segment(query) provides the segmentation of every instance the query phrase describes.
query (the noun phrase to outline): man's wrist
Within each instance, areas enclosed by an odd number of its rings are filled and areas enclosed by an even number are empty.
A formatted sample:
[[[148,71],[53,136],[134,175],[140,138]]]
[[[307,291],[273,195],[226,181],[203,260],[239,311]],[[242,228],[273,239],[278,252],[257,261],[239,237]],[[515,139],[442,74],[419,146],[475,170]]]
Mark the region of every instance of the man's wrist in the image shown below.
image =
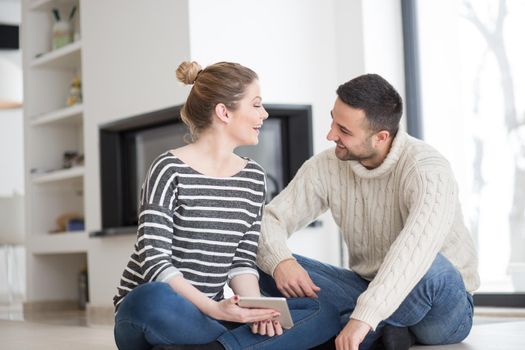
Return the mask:
[[[372,330],[372,326],[367,323],[367,322],[360,320],[350,317],[350,321],[358,322],[360,324],[365,325],[370,329],[368,330]]]
[[[268,274],[273,276],[275,270],[278,264],[284,260],[288,259],[293,258],[292,252],[290,250],[286,245],[285,241],[281,243],[274,243],[270,246],[265,247],[264,243],[259,245],[259,250],[257,258],[257,264],[261,270]]]
[[[282,267],[288,263],[292,261],[296,261],[297,260],[293,257],[289,257],[284,259],[279,262],[278,263],[275,268],[273,272],[272,277],[275,277],[275,273]]]

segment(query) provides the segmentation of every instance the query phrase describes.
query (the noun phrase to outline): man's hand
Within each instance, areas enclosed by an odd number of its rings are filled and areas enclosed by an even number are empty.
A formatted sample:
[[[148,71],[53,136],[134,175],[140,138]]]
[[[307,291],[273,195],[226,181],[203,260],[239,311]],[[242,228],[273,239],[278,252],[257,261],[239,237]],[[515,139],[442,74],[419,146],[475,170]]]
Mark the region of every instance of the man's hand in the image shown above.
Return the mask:
[[[336,349],[339,350],[358,350],[360,345],[363,341],[366,336],[371,329],[371,328],[367,323],[354,319],[350,319],[350,320],[337,337],[335,341]]]
[[[311,279],[307,272],[303,269],[297,261],[293,259],[289,259],[283,261],[278,264],[274,272],[274,278],[276,282],[276,286],[283,295],[289,298],[292,297],[306,297],[317,298],[317,293],[320,289]]]

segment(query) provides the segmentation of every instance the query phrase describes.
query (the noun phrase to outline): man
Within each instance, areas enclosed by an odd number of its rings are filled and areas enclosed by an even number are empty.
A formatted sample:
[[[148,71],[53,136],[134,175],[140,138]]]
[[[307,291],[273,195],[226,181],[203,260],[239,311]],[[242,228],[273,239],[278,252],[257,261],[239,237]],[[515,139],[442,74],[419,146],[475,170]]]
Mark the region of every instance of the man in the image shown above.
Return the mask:
[[[265,208],[258,257],[258,267],[276,280],[262,274],[261,286],[269,294],[290,297],[318,297],[321,303],[330,303],[339,309],[343,327],[334,342],[338,350],[368,349],[382,335],[385,349],[407,349],[415,341],[424,344],[446,344],[460,342],[468,335],[472,324],[473,303],[471,293],[478,287],[477,256],[472,239],[463,222],[456,183],[448,162],[434,148],[398,129],[402,111],[402,99],[393,87],[379,75],[366,74],[339,86],[335,103],[331,112],[332,122],[327,138],[337,146],[313,157],[304,164],[287,188]],[[349,270],[335,267],[292,254],[285,241],[293,233],[306,225],[329,208],[348,246]]]

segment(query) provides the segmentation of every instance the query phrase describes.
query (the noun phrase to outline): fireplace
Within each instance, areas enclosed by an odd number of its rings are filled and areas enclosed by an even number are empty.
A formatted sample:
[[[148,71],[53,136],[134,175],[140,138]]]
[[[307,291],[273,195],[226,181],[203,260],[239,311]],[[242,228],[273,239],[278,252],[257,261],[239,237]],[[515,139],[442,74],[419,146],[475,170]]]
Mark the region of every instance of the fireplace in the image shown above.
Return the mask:
[[[180,119],[180,110],[182,106],[176,106],[120,120],[99,127],[100,142],[100,166],[101,186],[102,230],[90,234],[94,236],[105,236],[119,234],[136,233],[137,223],[137,205],[141,187],[150,164],[161,153],[184,145],[189,137],[189,131]],[[235,152],[240,155],[253,159],[263,166],[267,173],[267,202],[277,195],[291,180],[305,160],[311,157],[313,149],[312,134],[311,105],[264,105],[270,116],[266,121],[259,136],[259,145],[239,147]]]

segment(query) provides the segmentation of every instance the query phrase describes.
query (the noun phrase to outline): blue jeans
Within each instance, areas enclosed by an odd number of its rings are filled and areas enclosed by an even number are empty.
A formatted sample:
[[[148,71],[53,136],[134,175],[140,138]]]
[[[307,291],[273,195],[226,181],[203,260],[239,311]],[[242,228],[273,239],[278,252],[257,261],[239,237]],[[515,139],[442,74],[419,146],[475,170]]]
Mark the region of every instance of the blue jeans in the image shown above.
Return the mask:
[[[288,303],[295,327],[284,331],[283,335],[271,337],[258,335],[252,333],[249,325],[242,324],[222,323],[205,315],[190,302],[172,290],[168,284],[159,282],[151,282],[136,287],[126,296],[120,305],[115,320],[115,327],[114,332],[116,344],[120,350],[149,350],[152,346],[160,344],[202,344],[218,340],[227,350],[240,349],[299,349],[304,350],[322,343],[334,336],[339,330],[338,311],[333,305],[321,303],[317,300],[306,298],[299,298],[289,299]]]
[[[466,290],[460,273],[443,255],[439,253],[428,271],[391,316],[379,324],[375,331],[369,333],[359,349],[369,349],[381,335],[383,327],[387,324],[400,327],[408,327],[415,336],[418,343],[430,345],[441,345],[461,342],[469,333],[472,327],[473,305],[472,297]],[[320,303],[333,305],[338,309],[340,318],[340,330],[346,325],[360,295],[367,289],[369,282],[350,270],[333,266],[300,256],[295,255],[298,262],[307,271],[314,282],[321,290],[318,294]],[[260,283],[263,293],[270,296],[282,296],[276,287],[273,278],[260,271]]]

